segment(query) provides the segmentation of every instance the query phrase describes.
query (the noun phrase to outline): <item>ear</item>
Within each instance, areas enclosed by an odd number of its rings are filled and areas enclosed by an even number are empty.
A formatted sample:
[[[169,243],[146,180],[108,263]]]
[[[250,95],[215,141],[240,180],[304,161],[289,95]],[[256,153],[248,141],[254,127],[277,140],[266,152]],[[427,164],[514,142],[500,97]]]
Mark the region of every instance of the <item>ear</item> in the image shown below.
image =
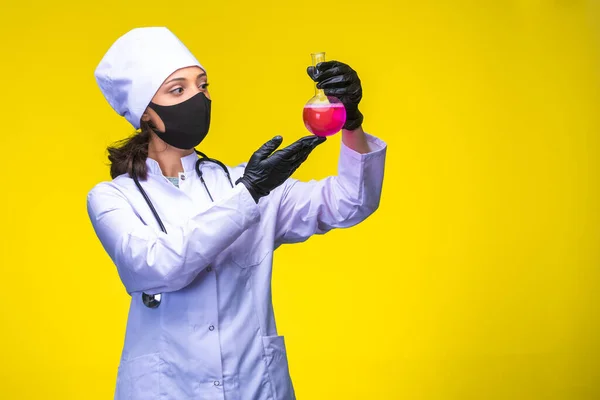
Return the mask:
[[[141,120],[145,122],[151,121],[150,120],[150,116],[147,111],[143,111],[145,112],[142,114]]]

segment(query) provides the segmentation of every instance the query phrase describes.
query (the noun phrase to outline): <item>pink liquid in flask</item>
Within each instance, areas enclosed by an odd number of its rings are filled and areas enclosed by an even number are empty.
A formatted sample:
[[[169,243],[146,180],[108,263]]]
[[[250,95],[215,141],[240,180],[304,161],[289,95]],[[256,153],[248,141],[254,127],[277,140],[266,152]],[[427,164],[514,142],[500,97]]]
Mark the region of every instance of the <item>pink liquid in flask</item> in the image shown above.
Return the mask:
[[[330,136],[340,131],[345,123],[346,117],[346,111],[343,103],[325,103],[305,104],[303,111],[303,118],[306,128],[312,133],[317,136]]]

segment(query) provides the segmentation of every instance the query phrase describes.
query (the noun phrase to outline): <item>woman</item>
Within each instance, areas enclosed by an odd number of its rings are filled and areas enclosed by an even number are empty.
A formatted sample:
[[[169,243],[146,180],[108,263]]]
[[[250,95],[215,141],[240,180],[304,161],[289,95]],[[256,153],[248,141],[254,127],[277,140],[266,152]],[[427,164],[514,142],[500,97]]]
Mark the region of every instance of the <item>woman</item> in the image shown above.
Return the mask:
[[[318,181],[302,182],[289,177],[324,139],[310,135],[276,152],[283,138],[277,136],[260,147],[245,164],[229,168],[194,152],[209,130],[211,103],[205,69],[169,29],[158,27],[132,29],[111,46],[94,72],[98,85],[111,107],[141,131],[119,146],[109,148],[112,181],[98,183],[87,195],[89,217],[102,246],[110,256],[128,293],[132,296],[115,392],[115,399],[168,399],[287,400],[296,398],[289,373],[283,336],[277,334],[271,299],[271,275],[273,252],[280,244],[303,242],[312,235],[359,224],[376,210],[381,196],[386,144],[361,130],[363,117],[357,107],[363,93],[356,73],[344,63],[330,62],[308,69],[308,74],[327,93],[342,99],[349,115],[344,128],[338,175]]]

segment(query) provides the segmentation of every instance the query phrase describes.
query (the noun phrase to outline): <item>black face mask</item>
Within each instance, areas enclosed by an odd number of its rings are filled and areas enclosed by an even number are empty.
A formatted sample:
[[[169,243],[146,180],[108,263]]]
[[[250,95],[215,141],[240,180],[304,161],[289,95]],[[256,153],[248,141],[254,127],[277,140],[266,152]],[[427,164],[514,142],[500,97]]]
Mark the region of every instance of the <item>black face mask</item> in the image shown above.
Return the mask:
[[[151,102],[150,106],[157,114],[161,118],[165,125],[165,132],[160,132],[153,128],[158,137],[168,144],[174,147],[187,150],[195,147],[206,137],[210,125],[211,101],[201,92],[181,103],[169,106],[162,106]]]

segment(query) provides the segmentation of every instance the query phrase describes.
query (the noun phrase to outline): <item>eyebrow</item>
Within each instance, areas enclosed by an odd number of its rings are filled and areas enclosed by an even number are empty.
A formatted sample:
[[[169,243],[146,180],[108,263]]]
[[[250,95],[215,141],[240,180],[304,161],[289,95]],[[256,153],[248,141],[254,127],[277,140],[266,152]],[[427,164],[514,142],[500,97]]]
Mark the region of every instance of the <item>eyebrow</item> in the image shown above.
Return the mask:
[[[166,85],[174,81],[183,81],[187,79],[182,77],[177,77],[172,79],[167,82],[164,83],[164,85]],[[198,75],[196,79],[200,78],[201,77],[206,76],[206,73],[203,72]]]

